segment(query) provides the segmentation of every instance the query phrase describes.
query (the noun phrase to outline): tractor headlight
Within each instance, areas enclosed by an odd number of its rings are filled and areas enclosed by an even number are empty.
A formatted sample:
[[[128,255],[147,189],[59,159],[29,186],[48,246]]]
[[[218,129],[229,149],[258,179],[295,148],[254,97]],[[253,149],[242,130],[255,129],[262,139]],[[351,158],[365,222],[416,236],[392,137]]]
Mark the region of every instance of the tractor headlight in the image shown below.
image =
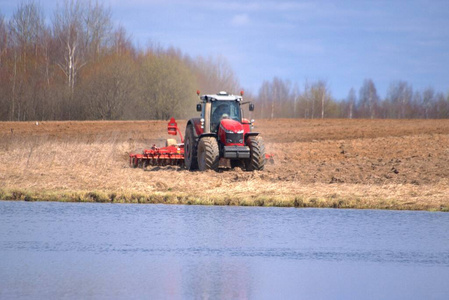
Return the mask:
[[[228,130],[223,128],[223,131],[224,129],[225,133],[232,134],[236,133],[237,134],[243,134],[244,132],[244,130],[243,129],[236,132],[232,131],[233,130]]]
[[[231,134],[235,133],[231,130],[229,130],[224,128],[222,129],[226,132],[225,133]]]

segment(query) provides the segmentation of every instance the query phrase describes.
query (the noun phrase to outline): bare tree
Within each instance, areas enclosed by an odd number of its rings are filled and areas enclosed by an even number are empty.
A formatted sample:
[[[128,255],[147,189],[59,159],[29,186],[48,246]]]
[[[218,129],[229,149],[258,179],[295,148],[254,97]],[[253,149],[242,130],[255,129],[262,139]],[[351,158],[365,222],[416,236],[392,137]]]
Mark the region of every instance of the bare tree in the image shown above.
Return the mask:
[[[10,74],[10,69],[8,66],[8,34],[7,25],[4,19],[4,16],[0,14],[0,120],[7,120],[9,115],[9,108],[10,86],[9,88],[10,83],[7,79]]]
[[[318,82],[312,83],[309,89],[309,98],[311,102],[312,106],[312,112],[311,116],[312,118],[319,117],[324,118],[325,114],[325,108],[327,103],[326,100],[331,98],[330,97],[329,90],[327,87],[327,83],[323,80],[319,80]],[[319,109],[318,111],[318,115],[316,115],[317,113],[315,109],[315,108]],[[320,110],[321,114],[319,112]]]
[[[424,118],[427,119],[430,117],[430,110],[432,106],[432,105],[435,101],[435,93],[434,89],[429,87],[424,90],[422,98],[422,104],[424,112]]]
[[[259,103],[260,107],[259,112],[260,110],[260,118],[265,118],[267,117],[266,112],[267,112],[269,103],[271,103],[272,99],[271,85],[268,81],[264,81],[259,89],[258,99],[257,102]]]
[[[432,107],[432,113],[431,111],[432,118],[442,119],[443,118],[449,118],[449,95],[445,96],[441,93],[436,93],[435,97],[434,104]]]
[[[356,96],[354,88],[351,88],[348,95],[347,99],[349,108],[348,117],[350,119],[352,119],[354,114],[354,108],[356,101]]]
[[[86,108],[83,114],[86,118],[93,119],[115,120],[123,118],[125,110],[125,105],[130,105],[133,99],[135,99],[136,84],[135,75],[136,64],[131,57],[120,56],[113,54],[114,55],[104,56],[95,63],[91,63],[85,68],[87,75],[82,78],[79,91],[77,95],[85,101]]]
[[[139,81],[141,102],[146,111],[149,118],[162,119],[167,119],[172,116],[175,117],[187,117],[192,114],[196,98],[194,94],[189,92],[195,90],[196,83],[193,75],[190,70],[179,58],[168,55],[157,55],[147,54],[142,60],[141,64],[140,83]]]
[[[275,117],[274,114],[276,111],[276,117],[291,117],[292,106],[293,102],[293,95],[290,81],[281,79],[275,76],[272,83],[273,87],[273,96],[271,116],[273,118]]]
[[[306,81],[304,84],[304,92],[302,96],[303,101],[305,104],[304,114],[304,118],[312,118],[313,120],[314,110],[314,103],[310,100],[312,99],[311,95],[311,91],[309,82],[306,79]]]
[[[95,60],[99,57],[101,50],[107,48],[108,43],[112,40],[112,30],[113,28],[111,18],[111,12],[110,8],[106,8],[100,3],[96,0],[94,4],[89,0],[87,11],[83,13],[84,19],[84,26],[85,30],[84,47],[86,50],[87,54],[91,59]]]
[[[408,117],[408,113],[409,105],[412,99],[413,93],[412,87],[408,83],[404,81],[398,81],[390,84],[387,97],[391,105],[392,115],[395,118],[404,118]]]
[[[9,29],[11,40],[11,46],[13,50],[13,61],[11,73],[11,80],[10,84],[11,88],[10,115],[10,120],[24,120],[28,118],[28,114],[35,115],[35,109],[38,104],[36,94],[33,88],[39,80],[38,67],[38,58],[40,54],[42,37],[44,30],[44,19],[42,11],[39,6],[32,2],[20,4],[15,12],[9,22]],[[26,100],[32,100],[33,102]]]
[[[297,83],[295,83],[293,89],[293,118],[297,118],[298,102],[300,95],[299,87]]]
[[[376,110],[378,106],[379,98],[377,94],[377,90],[374,83],[371,79],[365,79],[363,85],[360,90],[359,95],[359,108],[360,116],[364,118],[369,118],[374,119],[376,116]]]
[[[239,81],[229,63],[222,55],[217,57],[210,57],[206,59],[202,57],[198,57],[191,66],[198,79],[199,87],[207,93],[213,93],[221,91],[226,91],[230,93],[235,93],[240,87]]]
[[[133,47],[130,36],[126,33],[126,31],[124,27],[120,25],[113,33],[113,40],[112,44],[113,50],[116,54],[121,55],[123,55],[127,53],[132,53],[133,51]]]
[[[10,21],[9,25],[12,42],[18,52],[19,52],[24,63],[22,64],[25,69],[28,66],[26,57],[32,54],[37,55],[38,48],[44,29],[44,19],[42,9],[33,2],[20,4]]]
[[[322,120],[324,118],[325,110],[325,106],[327,95],[327,87],[326,83],[324,83],[320,85],[321,95],[321,116]]]
[[[4,16],[0,14],[0,67],[4,66],[3,65],[2,63],[4,60],[3,58],[6,56],[8,48],[8,36],[7,25],[4,19]]]
[[[57,64],[61,69],[65,75],[67,80],[67,85],[73,94],[76,78],[80,69],[86,64],[85,55],[84,43],[85,38],[83,30],[83,23],[84,13],[80,1],[76,0],[65,0],[63,8],[57,8],[54,15],[53,26],[54,35],[58,42],[58,49],[59,55]]]
[[[294,103],[294,96],[291,90],[291,86],[290,82],[281,79],[275,76],[271,82],[264,81],[259,91],[258,102],[262,107],[261,117],[268,115],[270,119],[281,117],[292,117],[292,110]]]

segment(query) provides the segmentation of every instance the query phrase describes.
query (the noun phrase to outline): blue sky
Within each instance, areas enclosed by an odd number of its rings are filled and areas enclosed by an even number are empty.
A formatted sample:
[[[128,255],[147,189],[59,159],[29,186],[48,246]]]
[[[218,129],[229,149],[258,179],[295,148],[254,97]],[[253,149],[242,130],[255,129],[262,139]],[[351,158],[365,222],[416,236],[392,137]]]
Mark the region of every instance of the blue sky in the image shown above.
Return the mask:
[[[256,93],[264,80],[270,80],[275,76],[298,83],[301,90],[306,81],[326,80],[333,95],[338,99],[345,98],[351,88],[355,88],[357,92],[365,79],[369,78],[373,80],[381,97],[386,95],[389,84],[394,81],[403,80],[411,84],[416,91],[431,86],[440,92],[449,93],[449,0],[416,1],[314,1],[206,1],[112,0],[104,0],[104,4],[111,7],[114,21],[124,26],[131,35],[135,43],[144,47],[151,42],[165,46],[173,46],[192,56],[223,56],[228,60],[244,88]],[[0,0],[0,10],[7,18],[15,10],[19,1]],[[55,1],[40,0],[48,18],[56,6]]]

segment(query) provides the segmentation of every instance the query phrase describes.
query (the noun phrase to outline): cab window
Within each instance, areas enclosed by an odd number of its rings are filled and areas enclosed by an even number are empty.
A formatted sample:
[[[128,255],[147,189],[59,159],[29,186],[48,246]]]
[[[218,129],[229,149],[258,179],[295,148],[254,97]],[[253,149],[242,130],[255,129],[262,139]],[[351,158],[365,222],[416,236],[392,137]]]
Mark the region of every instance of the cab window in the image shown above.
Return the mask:
[[[216,131],[221,120],[225,118],[235,120],[241,122],[240,105],[235,101],[212,101],[211,116],[211,131],[215,132]]]

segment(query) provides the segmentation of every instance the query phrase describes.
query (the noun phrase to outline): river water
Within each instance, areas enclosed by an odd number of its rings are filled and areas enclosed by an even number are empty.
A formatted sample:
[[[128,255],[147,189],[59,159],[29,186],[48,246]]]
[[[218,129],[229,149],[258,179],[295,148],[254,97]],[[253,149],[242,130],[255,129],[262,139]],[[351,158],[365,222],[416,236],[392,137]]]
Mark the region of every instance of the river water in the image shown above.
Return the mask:
[[[0,201],[0,298],[55,298],[78,299],[82,298],[213,299],[449,299],[449,213],[397,211],[354,210],[198,206],[19,202]]]

